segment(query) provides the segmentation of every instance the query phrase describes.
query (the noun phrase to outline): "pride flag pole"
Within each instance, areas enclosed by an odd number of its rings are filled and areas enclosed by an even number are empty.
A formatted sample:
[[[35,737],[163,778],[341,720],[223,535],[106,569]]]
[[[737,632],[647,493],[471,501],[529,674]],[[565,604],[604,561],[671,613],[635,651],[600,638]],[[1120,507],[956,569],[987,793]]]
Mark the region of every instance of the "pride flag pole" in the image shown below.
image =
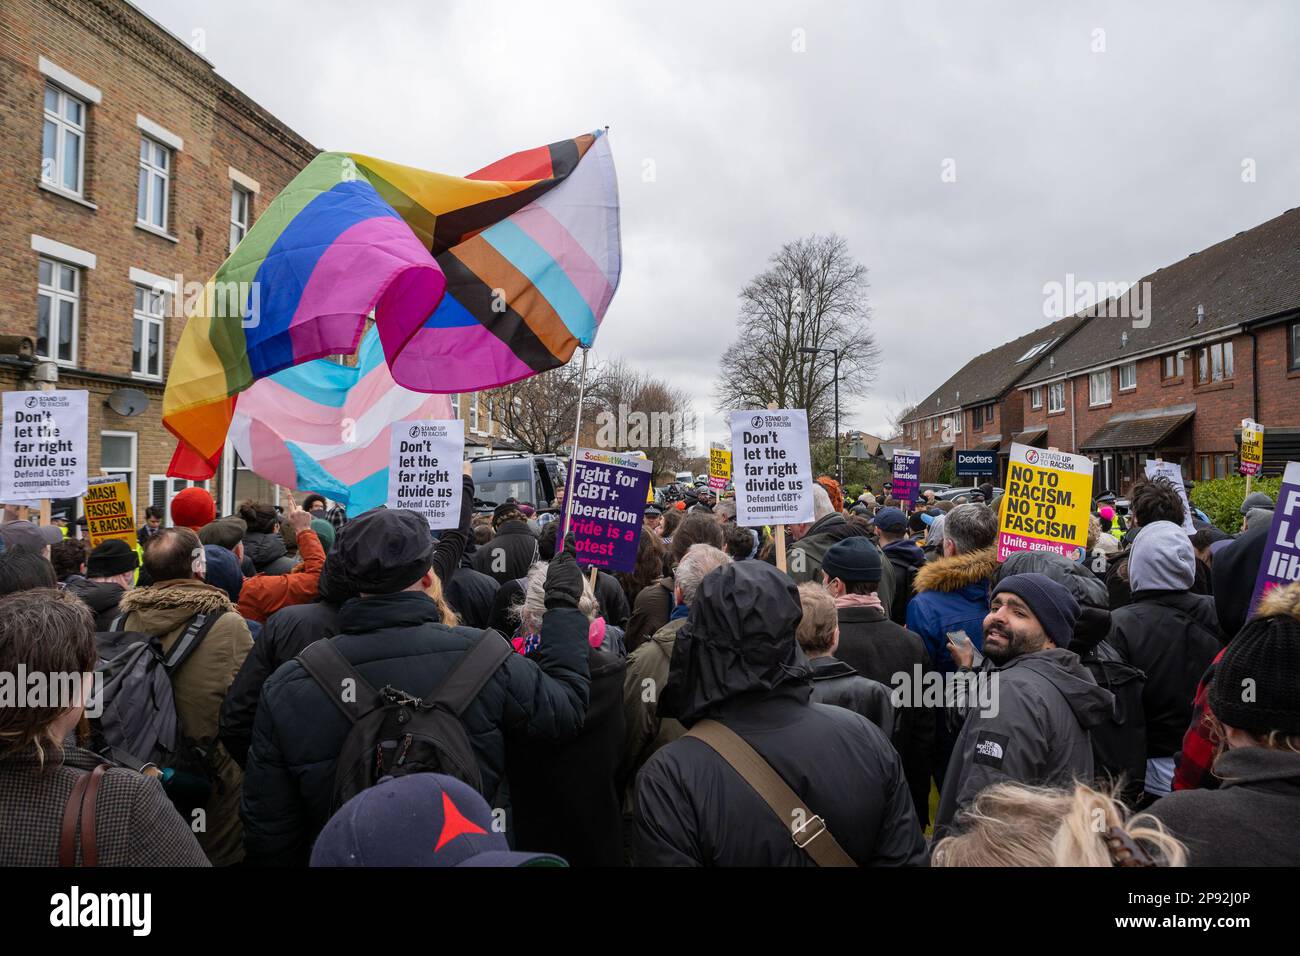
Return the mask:
[[[571,452],[568,474],[566,480],[565,508],[560,539],[560,546],[561,550],[569,530],[572,509],[574,500],[572,487],[574,479],[577,452],[580,442],[580,432],[583,410],[585,402],[585,380],[588,357],[588,347],[582,347],[582,361],[580,373],[580,385],[575,430],[575,436]]]

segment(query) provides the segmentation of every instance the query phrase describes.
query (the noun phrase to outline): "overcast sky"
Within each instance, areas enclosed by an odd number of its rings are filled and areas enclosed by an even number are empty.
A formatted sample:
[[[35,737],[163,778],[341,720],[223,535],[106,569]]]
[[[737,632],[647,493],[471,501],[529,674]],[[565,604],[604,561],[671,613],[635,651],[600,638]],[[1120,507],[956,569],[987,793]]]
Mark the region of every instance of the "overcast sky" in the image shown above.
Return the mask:
[[[814,232],[839,232],[869,271],[873,331],[884,352],[874,393],[843,405],[843,422],[885,436],[891,411],[928,393],[972,356],[1044,323],[1044,282],[1132,280],[1300,204],[1299,4],[1286,2],[952,3],[688,2],[343,2],[339,0],[135,0],[142,9],[188,42],[197,29],[216,70],[313,143],[448,173],[466,173],[511,152],[609,125],[622,200],[623,279],[596,342],[597,355],[626,358],[688,390],[696,399],[701,447],[726,432],[709,396],[720,355],[734,333],[738,290],[785,241]],[[1243,182],[1243,160],[1254,160],[1255,182]]]

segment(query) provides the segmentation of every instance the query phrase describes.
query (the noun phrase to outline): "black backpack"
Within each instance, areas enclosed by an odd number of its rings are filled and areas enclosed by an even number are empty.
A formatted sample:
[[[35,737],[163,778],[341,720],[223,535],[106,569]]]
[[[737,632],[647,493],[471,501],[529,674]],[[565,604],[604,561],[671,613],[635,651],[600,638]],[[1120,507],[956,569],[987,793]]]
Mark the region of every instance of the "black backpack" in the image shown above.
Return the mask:
[[[1123,780],[1121,794],[1131,807],[1143,793],[1147,761],[1145,715],[1142,698],[1146,679],[1144,671],[1124,661],[1117,650],[1107,640],[1103,640],[1080,654],[1080,661],[1089,671],[1098,685],[1114,694],[1114,703],[1111,718],[1090,729],[1096,779],[1116,782]]]
[[[159,638],[145,633],[123,631],[125,615],[118,615],[108,631],[96,634],[98,679],[87,703],[87,711],[100,715],[91,719],[92,749],[112,761],[142,771],[156,766],[165,791],[186,819],[193,810],[206,805],[217,782],[211,765],[212,747],[202,747],[186,736],[175,705],[172,677],[200,645],[224,611],[197,614],[165,655]]]
[[[483,792],[478,763],[460,717],[514,648],[499,632],[490,629],[466,651],[426,699],[417,698],[389,685],[376,692],[328,639],[314,642],[295,658],[353,725],[343,743],[336,765],[331,812],[383,778],[430,771],[450,775]],[[353,682],[350,702],[341,692]]]

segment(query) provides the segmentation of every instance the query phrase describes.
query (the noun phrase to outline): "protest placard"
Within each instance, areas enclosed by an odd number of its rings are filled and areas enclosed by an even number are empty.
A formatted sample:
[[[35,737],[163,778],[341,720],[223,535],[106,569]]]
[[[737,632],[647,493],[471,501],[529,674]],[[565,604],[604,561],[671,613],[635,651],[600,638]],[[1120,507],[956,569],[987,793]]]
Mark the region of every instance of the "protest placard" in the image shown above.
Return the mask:
[[[1250,419],[1244,419],[1242,423],[1240,466],[1240,471],[1242,475],[1253,476],[1259,474],[1263,464],[1263,452],[1264,432],[1262,426]]]
[[[54,391],[9,391],[3,395],[3,422],[0,426],[0,500],[8,502],[78,497],[87,489],[87,390]]]
[[[1086,548],[1089,524],[1093,464],[1086,456],[1040,449],[1013,442],[1010,452],[1008,474],[997,546],[997,560],[1002,561],[1015,551],[1038,551],[1051,552],[1073,558],[1074,548]]]
[[[569,483],[572,505],[569,530],[573,533],[578,560],[586,565],[608,571],[631,572],[635,570],[639,538],[643,526],[645,503],[653,471],[653,463],[639,455],[579,448],[575,457],[573,478]],[[562,550],[563,522],[556,522],[557,551]]]
[[[892,490],[890,495],[905,506],[919,497],[920,453],[914,450],[901,449],[894,452],[893,459]]]
[[[732,412],[730,417],[733,453],[738,453],[741,467],[733,475],[737,507],[736,524],[743,526],[781,525],[813,521],[813,495],[806,412],[800,409],[788,410],[773,409]]]
[[[387,507],[412,510],[424,515],[433,531],[459,527],[462,491],[462,466],[464,455],[464,421],[409,420],[395,423],[391,428]]]
[[[724,490],[731,475],[731,451],[718,442],[712,442],[710,449],[708,484],[709,488],[716,491]]]
[[[1183,529],[1190,535],[1195,533],[1195,527],[1192,520],[1192,508],[1187,497],[1181,468],[1178,464],[1157,459],[1149,459],[1145,464],[1145,474],[1148,479],[1165,478],[1175,488],[1183,505],[1184,512]]]
[[[1273,516],[1257,576],[1250,606],[1252,617],[1261,598],[1273,588],[1300,581],[1300,462],[1288,462],[1283,475]]]
[[[134,508],[131,498],[129,484],[118,476],[90,478],[83,499],[83,512],[86,519],[89,542],[92,548],[110,539],[119,539],[134,548],[137,543]]]

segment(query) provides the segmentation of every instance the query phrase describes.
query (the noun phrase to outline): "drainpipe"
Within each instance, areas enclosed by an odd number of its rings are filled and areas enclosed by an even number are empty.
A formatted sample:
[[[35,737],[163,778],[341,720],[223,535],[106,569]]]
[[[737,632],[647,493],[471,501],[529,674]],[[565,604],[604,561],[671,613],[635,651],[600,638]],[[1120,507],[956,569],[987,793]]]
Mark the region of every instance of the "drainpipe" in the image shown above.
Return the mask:
[[[1257,353],[1257,341],[1256,334],[1253,329],[1248,332],[1252,340],[1252,412],[1251,416],[1252,420],[1258,422],[1259,410],[1259,399]]]
[[[1075,379],[1071,377],[1070,382],[1071,432],[1071,442],[1070,453],[1077,453],[1077,441],[1075,415]]]

